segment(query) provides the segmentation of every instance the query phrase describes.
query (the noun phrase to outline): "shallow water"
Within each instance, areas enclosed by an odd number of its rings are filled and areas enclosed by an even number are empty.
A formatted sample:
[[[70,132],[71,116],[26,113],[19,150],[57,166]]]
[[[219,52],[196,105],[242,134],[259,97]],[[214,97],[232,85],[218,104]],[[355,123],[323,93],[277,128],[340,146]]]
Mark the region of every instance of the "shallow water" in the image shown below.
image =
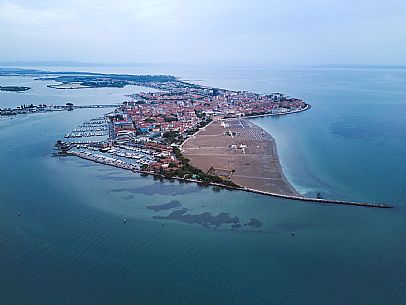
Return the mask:
[[[285,117],[254,119],[255,123],[268,130],[276,139],[280,156],[287,176],[301,192],[311,194],[319,190],[327,197],[392,202],[396,204],[396,209],[386,210],[301,203],[241,192],[199,187],[193,184],[158,180],[73,158],[51,158],[54,141],[85,120],[101,115],[105,110],[80,110],[0,119],[0,304],[350,304],[402,304],[406,298],[406,238],[405,187],[405,157],[404,131],[406,74],[404,70],[273,70],[255,69],[231,70],[178,70],[175,74],[217,86],[266,92],[280,91],[304,98],[314,106],[310,111]],[[48,88],[28,93],[0,94],[0,105],[38,103],[49,94]],[[118,91],[116,97],[98,89],[68,91],[78,103],[87,103],[89,98],[109,103],[123,97]],[[64,102],[68,100],[60,91],[51,91],[54,100]],[[158,69],[149,73],[166,73]]]

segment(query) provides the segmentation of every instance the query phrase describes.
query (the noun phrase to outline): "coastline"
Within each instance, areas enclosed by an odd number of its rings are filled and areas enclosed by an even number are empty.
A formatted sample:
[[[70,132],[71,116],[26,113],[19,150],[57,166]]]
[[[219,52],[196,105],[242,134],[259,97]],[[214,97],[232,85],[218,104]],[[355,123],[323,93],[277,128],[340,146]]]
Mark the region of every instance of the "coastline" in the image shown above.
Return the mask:
[[[252,122],[250,123],[252,123],[265,132],[271,137],[273,142],[274,148],[274,152],[278,162],[277,161],[277,165],[279,168],[280,174],[282,175],[282,179],[285,181],[286,185],[292,189],[297,195],[298,193],[298,197],[303,197],[304,199],[304,195],[303,195],[298,191],[287,177],[284,172],[282,166],[278,152],[276,141],[274,137],[269,133],[265,130],[256,124]],[[308,109],[304,109],[304,110],[297,111],[295,112],[299,112],[307,110]],[[311,107],[307,108],[310,109],[310,108]]]
[[[142,173],[160,176],[235,189],[294,200],[354,205],[377,206],[373,204],[315,198],[306,198],[296,190],[284,174],[278,153],[275,138],[249,119],[253,118],[284,115],[307,111],[312,107],[300,99],[287,97],[280,93],[261,95],[244,91],[231,91],[223,89],[204,87],[180,81],[171,76],[96,74],[83,73],[83,80],[76,76],[57,75],[49,80],[57,80],[62,83],[51,87],[57,89],[79,89],[76,85],[92,84],[91,88],[114,87],[131,84],[137,85],[141,82],[144,86],[163,90],[161,94],[144,93],[131,96],[140,100],[127,102],[117,108],[120,114],[112,120],[112,128],[121,131],[128,128],[127,133],[144,132],[148,133],[156,129],[155,125],[167,132],[158,144],[166,144],[165,150],[172,146],[181,148],[182,152],[175,156],[169,152],[170,159],[163,156],[147,158],[137,169],[131,164],[111,158],[107,160],[92,154],[85,156],[76,155],[82,158]],[[166,117],[162,118],[162,112],[158,116],[154,105],[164,99]],[[90,150],[106,149],[106,145],[115,149],[112,143],[98,143],[101,147],[90,147]],[[185,111],[180,114],[172,111],[177,108],[178,101],[182,101]],[[202,128],[208,119],[214,117],[216,121]],[[194,134],[182,143],[186,136],[197,130]],[[183,162],[182,153],[189,159]],[[145,117],[139,113],[150,113]],[[183,89],[182,95],[176,90]],[[111,79],[107,84],[105,77]],[[138,111],[144,107],[147,111]],[[226,118],[220,120],[220,114]],[[187,167],[189,160],[192,167]],[[376,204],[380,207],[389,206]],[[122,142],[128,139],[118,139]]]
[[[168,178],[161,174],[148,171],[138,170],[130,164],[109,158],[89,154],[85,154],[77,152],[68,152],[62,155],[58,153],[54,155],[59,157],[64,156],[74,156],[101,164],[107,165],[141,174],[154,176],[162,179],[184,181],[182,182],[195,183],[204,186],[212,186],[227,189],[231,191],[233,190],[242,191],[264,195],[284,199],[299,201],[316,204],[328,204],[352,206],[389,209],[394,207],[388,204],[380,203],[359,202],[328,199],[308,198],[302,196],[286,195],[258,190],[244,187],[234,187],[212,182],[205,184],[198,180],[194,179],[189,179],[178,177],[174,177]]]

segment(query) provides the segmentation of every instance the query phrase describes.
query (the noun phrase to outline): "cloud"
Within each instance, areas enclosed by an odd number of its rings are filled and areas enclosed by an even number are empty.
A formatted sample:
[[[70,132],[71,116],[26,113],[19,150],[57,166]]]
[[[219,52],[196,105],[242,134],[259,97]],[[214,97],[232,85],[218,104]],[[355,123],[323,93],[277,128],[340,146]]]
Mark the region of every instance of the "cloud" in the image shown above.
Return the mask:
[[[65,10],[61,9],[52,8],[44,9],[36,9],[30,8],[17,4],[7,2],[7,3],[0,4],[0,21],[16,24],[37,25],[63,21],[72,17],[70,13]]]
[[[322,63],[362,63],[370,61],[385,63],[405,63],[406,45],[406,2],[402,0],[388,0],[384,2],[375,0],[304,0],[300,1],[286,0],[166,0],[22,0],[0,1],[0,33],[4,47],[0,49],[0,57],[11,60],[34,59],[69,60],[150,62],[154,61],[187,62],[235,62]]]

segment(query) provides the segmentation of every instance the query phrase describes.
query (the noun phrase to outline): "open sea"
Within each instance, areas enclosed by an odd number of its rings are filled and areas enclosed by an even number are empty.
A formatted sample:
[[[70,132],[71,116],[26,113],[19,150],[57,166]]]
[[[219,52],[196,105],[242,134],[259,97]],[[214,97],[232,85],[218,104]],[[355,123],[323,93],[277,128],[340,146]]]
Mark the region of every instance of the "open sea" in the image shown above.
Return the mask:
[[[363,68],[197,67],[155,65],[126,68],[65,67],[56,70],[111,72],[141,74],[171,74],[186,80],[216,87],[265,93],[280,92],[303,99],[312,105],[311,111],[285,116],[260,118],[251,120],[274,136],[285,175],[298,191],[307,196],[314,196],[318,191],[326,198],[390,203],[395,209],[381,209],[304,203],[237,191],[220,190],[188,183],[162,181],[72,157],[60,158],[52,157],[54,143],[83,122],[103,114],[107,109],[85,110],[0,118],[0,305],[144,304],[222,304],[323,305],[406,305],[406,69]],[[47,88],[47,82],[25,77],[0,77],[0,85],[26,85],[34,88],[26,93],[0,92],[0,108],[29,104],[94,104],[123,102],[126,94],[145,90],[139,87],[62,90]]]

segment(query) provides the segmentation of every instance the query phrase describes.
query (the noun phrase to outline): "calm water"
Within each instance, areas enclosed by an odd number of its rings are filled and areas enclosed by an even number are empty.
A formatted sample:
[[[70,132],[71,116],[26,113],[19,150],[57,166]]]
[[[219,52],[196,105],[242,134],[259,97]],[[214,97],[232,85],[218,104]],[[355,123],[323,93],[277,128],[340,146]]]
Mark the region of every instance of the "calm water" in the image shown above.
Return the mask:
[[[102,114],[102,110],[86,110],[0,119],[0,304],[357,304],[406,304],[406,215],[405,208],[406,186],[406,70],[342,69],[214,69],[145,67],[131,70],[117,69],[117,72],[148,73],[169,73],[206,84],[233,89],[252,90],[261,93],[280,91],[305,99],[314,106],[311,111],[285,117],[254,119],[255,123],[268,130],[275,138],[286,175],[299,191],[310,196],[319,191],[326,197],[389,202],[397,206],[392,211],[351,207],[315,205],[226,190],[221,191],[168,181],[163,182],[77,159],[51,157],[55,140],[85,120]],[[35,89],[25,93],[0,93],[0,107],[32,103],[65,103],[70,101],[78,104],[119,102],[139,88],[113,89],[56,90],[46,88],[46,84],[27,78],[0,78],[0,85],[27,84]]]

